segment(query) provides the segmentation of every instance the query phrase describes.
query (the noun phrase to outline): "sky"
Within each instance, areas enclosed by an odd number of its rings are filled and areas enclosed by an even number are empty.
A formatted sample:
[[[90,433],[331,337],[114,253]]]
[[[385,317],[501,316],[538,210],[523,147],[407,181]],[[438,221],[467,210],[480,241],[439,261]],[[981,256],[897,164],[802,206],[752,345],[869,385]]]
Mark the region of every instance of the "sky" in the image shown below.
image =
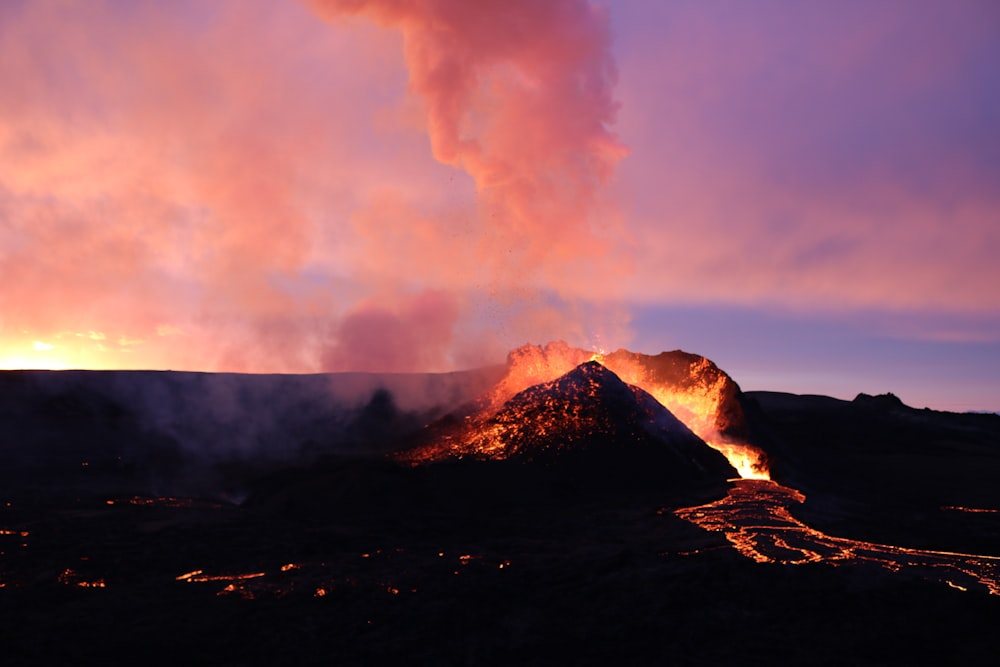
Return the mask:
[[[0,6],[0,368],[122,368],[295,373],[351,370],[437,372],[500,362],[512,347],[558,339],[592,349],[657,352],[679,348],[709,357],[746,389],[837,395],[893,392],[915,407],[1000,411],[1000,5],[992,0],[737,1],[583,0],[171,0],[6,0]]]

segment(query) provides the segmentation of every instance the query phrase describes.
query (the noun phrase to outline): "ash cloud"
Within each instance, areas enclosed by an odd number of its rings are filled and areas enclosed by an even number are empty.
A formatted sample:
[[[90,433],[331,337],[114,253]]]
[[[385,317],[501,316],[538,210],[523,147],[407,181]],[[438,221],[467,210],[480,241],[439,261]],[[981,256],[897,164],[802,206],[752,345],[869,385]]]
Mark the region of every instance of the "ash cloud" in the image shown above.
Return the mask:
[[[315,0],[312,4],[328,16],[358,15],[402,32],[410,88],[424,101],[427,129],[435,159],[463,170],[474,179],[489,229],[483,246],[507,245],[503,250],[519,249],[522,269],[553,257],[599,256],[598,242],[590,227],[600,188],[607,183],[625,150],[610,129],[618,109],[612,93],[617,76],[611,50],[610,21],[605,11],[583,0],[462,2]],[[498,265],[505,263],[492,246],[483,253]]]

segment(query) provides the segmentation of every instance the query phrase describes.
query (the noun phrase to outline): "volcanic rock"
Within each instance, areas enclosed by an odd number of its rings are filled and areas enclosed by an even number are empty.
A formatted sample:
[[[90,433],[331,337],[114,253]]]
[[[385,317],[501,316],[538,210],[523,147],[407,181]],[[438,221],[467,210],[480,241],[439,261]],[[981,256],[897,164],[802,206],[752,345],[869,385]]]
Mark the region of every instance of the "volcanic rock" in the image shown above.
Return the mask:
[[[887,411],[908,407],[894,394],[890,392],[885,394],[871,395],[864,393],[859,393],[855,398],[853,403],[858,406],[869,408],[873,410]]]

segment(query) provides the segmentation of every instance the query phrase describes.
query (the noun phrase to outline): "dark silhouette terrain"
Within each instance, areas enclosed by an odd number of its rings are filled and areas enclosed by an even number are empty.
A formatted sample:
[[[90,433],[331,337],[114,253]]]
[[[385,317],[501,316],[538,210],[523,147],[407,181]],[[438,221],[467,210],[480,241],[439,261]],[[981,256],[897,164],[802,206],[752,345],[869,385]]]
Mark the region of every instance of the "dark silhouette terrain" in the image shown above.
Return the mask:
[[[515,394],[470,428],[470,403],[504,377],[504,368],[434,377],[239,376],[172,373],[0,372],[0,637],[5,664],[105,662],[243,664],[594,664],[844,664],[981,663],[994,659],[1000,597],[870,565],[756,563],[740,554],[721,532],[708,532],[673,513],[725,497],[732,468],[671,415],[598,365],[585,365],[559,379]],[[1000,495],[994,482],[1000,461],[1000,417],[914,410],[887,396],[843,400],[740,390],[726,383],[728,423],[766,453],[774,478],[806,495],[794,513],[811,526],[843,537],[984,554],[998,553]],[[446,435],[463,443],[418,466],[412,453]],[[476,456],[487,442],[468,432],[485,426],[494,429],[505,457]],[[705,367],[690,355],[654,357],[661,366]]]
[[[265,375],[127,371],[0,371],[0,489],[41,500],[101,493],[133,493],[149,495],[242,496],[249,480],[283,466],[307,464],[326,456],[374,457],[394,450],[401,439],[474,395],[486,391],[503,374],[502,366],[469,372],[431,375],[347,374]]]

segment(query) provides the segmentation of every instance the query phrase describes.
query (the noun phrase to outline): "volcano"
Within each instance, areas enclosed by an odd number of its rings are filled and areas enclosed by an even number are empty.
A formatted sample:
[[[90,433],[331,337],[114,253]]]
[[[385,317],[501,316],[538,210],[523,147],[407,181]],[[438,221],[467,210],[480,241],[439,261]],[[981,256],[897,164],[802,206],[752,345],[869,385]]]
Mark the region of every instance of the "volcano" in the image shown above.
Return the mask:
[[[553,341],[543,345],[524,345],[511,351],[507,358],[507,371],[485,400],[495,409],[515,394],[535,384],[552,380],[568,372],[585,361],[594,360],[613,372],[626,383],[642,388],[670,410],[703,439],[720,435],[730,438],[746,439],[747,423],[737,396],[742,392],[732,378],[706,357],[678,350],[649,355],[622,349],[609,353],[605,353],[573,347],[562,341]]]
[[[491,415],[487,412],[470,416],[456,426],[454,419],[440,422],[429,429],[429,443],[401,455],[405,461],[426,462],[469,457],[482,460],[507,460],[538,464],[596,466],[607,472],[628,470],[637,479],[651,476],[673,482],[722,481],[736,476],[736,472],[722,455],[711,448],[644,389],[624,383],[617,375],[597,361],[587,361],[553,381],[540,383],[516,394]]]
[[[525,345],[511,351],[508,355],[505,374],[489,393],[480,399],[469,413],[496,410],[517,393],[537,384],[553,380],[589,360],[597,361],[626,383],[643,389],[711,447],[722,453],[744,478],[769,478],[767,458],[763,451],[751,444],[750,426],[742,404],[742,392],[736,382],[726,373],[704,356],[676,350],[652,356],[622,349],[609,353],[597,352],[572,347],[562,341],[554,341],[544,345]]]

